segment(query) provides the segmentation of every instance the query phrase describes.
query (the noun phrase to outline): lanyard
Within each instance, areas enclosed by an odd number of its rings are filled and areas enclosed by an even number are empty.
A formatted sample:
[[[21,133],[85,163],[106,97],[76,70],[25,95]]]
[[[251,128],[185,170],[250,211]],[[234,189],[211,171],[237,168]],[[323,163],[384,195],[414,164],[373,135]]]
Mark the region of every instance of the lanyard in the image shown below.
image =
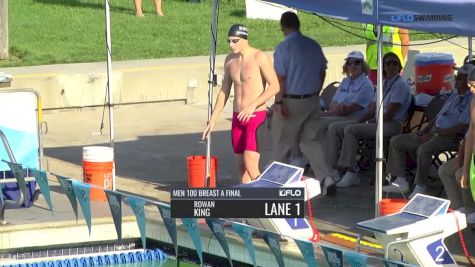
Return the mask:
[[[389,93],[393,87],[393,86],[398,80],[401,76],[398,75],[393,81],[390,85],[388,89],[384,91],[383,99],[381,100],[385,101],[384,100]],[[389,81],[387,80],[386,80],[383,86],[383,88],[387,87],[387,85]]]

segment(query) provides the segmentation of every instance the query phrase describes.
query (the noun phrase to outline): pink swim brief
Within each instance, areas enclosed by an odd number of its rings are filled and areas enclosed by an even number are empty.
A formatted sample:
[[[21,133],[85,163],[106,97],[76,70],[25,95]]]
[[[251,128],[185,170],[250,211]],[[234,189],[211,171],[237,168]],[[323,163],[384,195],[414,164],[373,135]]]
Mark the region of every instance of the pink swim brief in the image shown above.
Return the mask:
[[[231,134],[232,139],[232,143],[233,149],[235,153],[242,154],[245,150],[258,152],[257,136],[257,132],[258,128],[262,125],[266,118],[267,112],[265,111],[256,111],[253,115],[248,122],[242,122],[237,119],[238,113],[236,112],[233,113]]]

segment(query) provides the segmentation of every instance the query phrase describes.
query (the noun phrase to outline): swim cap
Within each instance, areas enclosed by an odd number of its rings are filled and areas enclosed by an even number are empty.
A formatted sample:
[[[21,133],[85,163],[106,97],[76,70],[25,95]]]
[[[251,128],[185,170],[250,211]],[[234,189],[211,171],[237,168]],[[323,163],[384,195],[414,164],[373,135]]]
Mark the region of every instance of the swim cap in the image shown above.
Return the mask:
[[[245,39],[249,38],[248,37],[248,31],[247,27],[241,24],[235,24],[231,26],[228,32],[228,36],[232,36],[239,37]]]

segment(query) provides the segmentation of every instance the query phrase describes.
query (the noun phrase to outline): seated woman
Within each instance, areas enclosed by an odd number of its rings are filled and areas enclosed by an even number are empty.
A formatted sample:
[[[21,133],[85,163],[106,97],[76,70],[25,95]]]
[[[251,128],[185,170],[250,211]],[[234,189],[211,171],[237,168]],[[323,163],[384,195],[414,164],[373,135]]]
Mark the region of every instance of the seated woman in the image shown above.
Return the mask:
[[[316,131],[317,140],[323,142],[326,136],[328,127],[331,123],[338,121],[342,121],[348,124],[356,122],[366,113],[368,108],[371,103],[374,93],[374,88],[372,82],[368,79],[367,75],[369,68],[367,64],[364,60],[363,54],[359,51],[351,51],[348,55],[342,68],[343,69],[343,73],[346,77],[342,80],[329,106],[329,110],[321,114],[322,119],[318,124]]]
[[[359,184],[360,180],[356,174],[355,168],[358,145],[358,140],[371,137],[375,137],[377,126],[375,118],[379,115],[376,112],[376,96],[375,96],[366,114],[359,119],[358,123],[348,125],[348,123],[340,122],[335,122],[329,125],[325,142],[327,146],[327,157],[329,166],[336,168],[344,168],[346,172],[337,184],[337,187],[348,187]],[[383,61],[384,66],[383,73],[386,79],[383,85],[383,101],[384,105],[383,118],[383,133],[385,138],[401,133],[402,129],[402,123],[406,118],[409,107],[410,107],[412,98],[408,84],[401,78],[400,74],[402,67],[400,60],[396,54],[389,52],[384,56]],[[337,181],[339,177],[333,177]]]
[[[353,51],[348,54],[342,67],[342,73],[346,76],[341,82],[326,112],[321,112],[321,119],[314,130],[318,142],[324,143],[328,127],[332,123],[338,121],[342,121],[348,124],[356,122],[365,114],[372,100],[374,92],[374,88],[372,82],[368,79],[367,74],[369,70],[368,64],[364,60],[363,54],[359,51]],[[299,149],[295,149],[290,160],[290,164],[304,167],[308,161]]]

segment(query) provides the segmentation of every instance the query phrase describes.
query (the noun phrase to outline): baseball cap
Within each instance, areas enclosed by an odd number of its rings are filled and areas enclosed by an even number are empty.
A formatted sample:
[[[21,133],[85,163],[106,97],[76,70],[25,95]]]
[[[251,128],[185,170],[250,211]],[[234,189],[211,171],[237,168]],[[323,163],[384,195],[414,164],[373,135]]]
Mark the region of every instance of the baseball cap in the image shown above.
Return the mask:
[[[345,59],[345,60],[349,58],[361,59],[364,60],[364,56],[363,56],[362,52],[358,51],[351,51],[347,56]]]

